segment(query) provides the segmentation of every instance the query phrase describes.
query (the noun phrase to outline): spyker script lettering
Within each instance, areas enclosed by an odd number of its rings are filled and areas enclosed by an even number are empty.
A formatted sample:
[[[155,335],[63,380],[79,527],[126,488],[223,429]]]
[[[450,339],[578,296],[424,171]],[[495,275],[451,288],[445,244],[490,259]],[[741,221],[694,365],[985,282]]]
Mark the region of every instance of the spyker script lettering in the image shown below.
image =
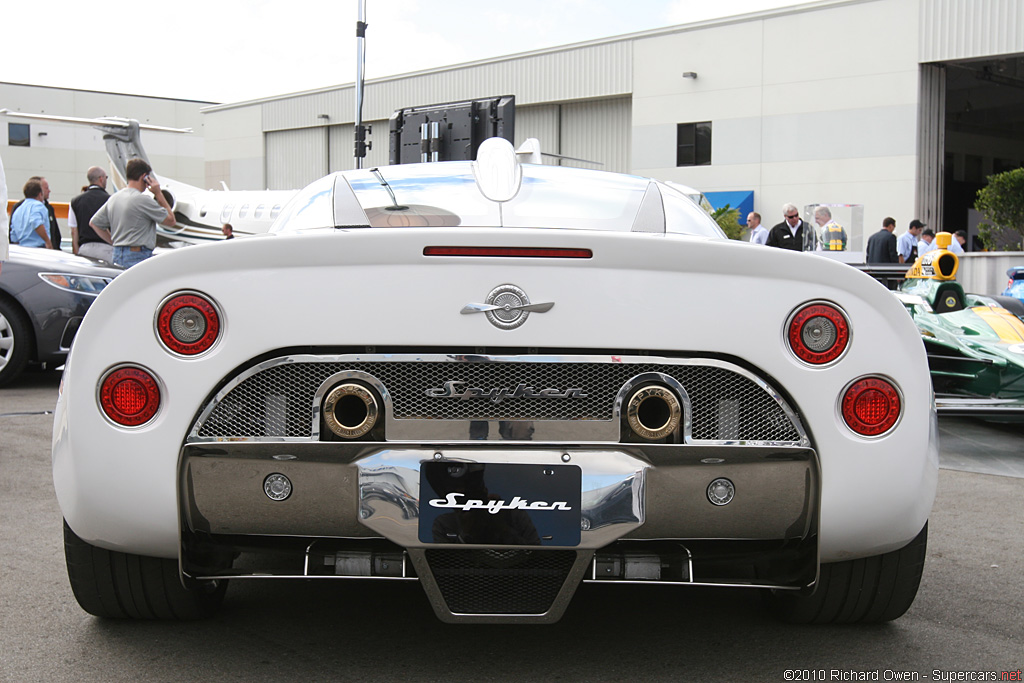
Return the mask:
[[[481,388],[469,387],[463,389],[459,388],[468,383],[464,381],[446,381],[443,388],[435,388],[427,389],[425,393],[430,397],[443,397],[457,398],[465,400],[479,398],[488,399],[495,403],[499,403],[506,399],[515,398],[549,398],[553,399],[566,398],[584,398],[588,396],[581,388],[572,388],[562,391],[553,388],[537,390],[531,386],[521,383],[515,389],[503,388],[495,388],[487,390]]]
[[[539,501],[529,502],[517,496],[508,502],[501,500],[490,500],[468,499],[462,502],[457,499],[467,494],[451,492],[444,498],[428,500],[430,506],[438,508],[448,508],[466,511],[474,509],[485,509],[491,514],[496,514],[502,510],[572,510],[567,502],[553,502]]]

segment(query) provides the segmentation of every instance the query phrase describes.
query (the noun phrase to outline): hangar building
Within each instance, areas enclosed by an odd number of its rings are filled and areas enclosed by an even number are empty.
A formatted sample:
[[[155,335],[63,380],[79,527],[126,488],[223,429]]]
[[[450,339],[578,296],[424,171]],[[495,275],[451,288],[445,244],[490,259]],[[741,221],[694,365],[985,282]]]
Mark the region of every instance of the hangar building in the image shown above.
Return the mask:
[[[1019,0],[820,0],[786,8],[660,29],[371,80],[365,86],[364,121],[374,127],[366,167],[388,163],[388,118],[399,108],[512,94],[516,97],[515,142],[538,137],[543,151],[603,163],[600,168],[652,176],[699,188],[714,199],[761,211],[768,226],[780,220],[782,204],[862,206],[863,230],[850,246],[855,250],[891,214],[902,233],[912,217],[949,231],[974,226],[969,206],[988,175],[1024,165],[1024,3]],[[194,128],[195,136],[146,133],[143,139],[157,169],[179,180],[212,189],[223,181],[233,189],[295,189],[328,172],[353,167],[354,84],[348,84],[242,102],[219,104],[0,83],[0,106],[19,111],[87,117],[115,114],[162,126]],[[81,188],[85,168],[104,159],[100,133],[88,128],[7,119],[0,140],[12,197],[20,195],[17,179],[41,172],[50,179],[54,201],[66,201]],[[561,164],[590,167],[596,164],[563,160]],[[373,30],[368,33],[371,59]]]
[[[822,0],[782,9],[665,28],[366,81],[363,120],[374,127],[366,167],[388,164],[388,118],[399,108],[511,94],[516,98],[515,143],[536,136],[544,151],[603,163],[603,169],[648,175],[735,198],[746,197],[769,225],[781,220],[781,204],[863,205],[864,236],[876,232],[885,216],[895,217],[901,233],[915,216],[937,229],[967,228],[973,196],[990,174],[1024,165],[1024,4],[1019,0]],[[207,187],[225,180],[232,189],[297,188],[330,171],[353,168],[354,84],[203,108]],[[372,59],[372,26],[367,41]]]
[[[144,143],[152,164],[163,173],[180,181],[199,186],[204,186],[204,143],[201,108],[211,102],[141,96],[0,82],[0,108],[16,112],[82,118],[110,116],[136,119],[141,123],[173,128],[192,128],[197,133],[190,135],[168,134],[144,134]],[[85,173],[90,166],[97,165],[105,168],[109,165],[101,132],[91,127],[4,116],[0,115],[0,146],[10,199],[21,200],[23,183],[33,175],[45,176],[51,186],[51,202],[66,202],[79,193],[86,182]]]

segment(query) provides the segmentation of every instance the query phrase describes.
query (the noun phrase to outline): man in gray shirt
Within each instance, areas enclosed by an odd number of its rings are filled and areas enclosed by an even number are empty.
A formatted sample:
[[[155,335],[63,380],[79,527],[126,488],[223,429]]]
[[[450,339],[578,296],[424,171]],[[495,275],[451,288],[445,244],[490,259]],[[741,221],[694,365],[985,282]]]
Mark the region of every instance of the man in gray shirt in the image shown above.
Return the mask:
[[[113,263],[128,268],[150,257],[156,244],[156,225],[174,226],[175,219],[169,203],[161,191],[159,184],[148,163],[140,158],[128,160],[126,167],[127,186],[115,194],[96,212],[89,224],[101,237],[105,234],[110,236],[113,247]],[[145,193],[146,188],[153,192],[152,196]]]

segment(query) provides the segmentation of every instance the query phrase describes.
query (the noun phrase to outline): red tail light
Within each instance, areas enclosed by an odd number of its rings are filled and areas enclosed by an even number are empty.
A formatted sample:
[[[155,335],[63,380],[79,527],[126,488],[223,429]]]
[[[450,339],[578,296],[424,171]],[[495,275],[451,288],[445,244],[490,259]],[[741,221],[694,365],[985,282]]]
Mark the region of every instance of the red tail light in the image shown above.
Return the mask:
[[[103,411],[110,420],[120,425],[132,427],[143,425],[152,419],[159,408],[161,397],[158,383],[150,373],[138,367],[122,367],[112,371],[102,380],[99,393],[99,400]]]
[[[791,350],[801,361],[814,365],[827,364],[841,357],[848,347],[850,336],[850,327],[845,315],[835,306],[825,303],[812,303],[798,310],[792,317],[787,328],[787,340]]]
[[[851,430],[862,436],[879,436],[893,428],[901,415],[901,399],[898,390],[889,381],[874,377],[857,380],[846,389],[841,399],[841,412],[844,420]]]
[[[179,293],[165,300],[159,309],[156,319],[156,329],[159,339],[168,350],[181,355],[194,356],[203,353],[211,348],[219,337],[221,328],[220,314],[214,304],[205,296],[194,293]]]
[[[459,256],[482,257],[554,258],[592,258],[593,254],[590,249],[575,248],[546,248],[524,247],[471,247],[449,246],[433,246],[424,248],[423,252],[424,256]]]

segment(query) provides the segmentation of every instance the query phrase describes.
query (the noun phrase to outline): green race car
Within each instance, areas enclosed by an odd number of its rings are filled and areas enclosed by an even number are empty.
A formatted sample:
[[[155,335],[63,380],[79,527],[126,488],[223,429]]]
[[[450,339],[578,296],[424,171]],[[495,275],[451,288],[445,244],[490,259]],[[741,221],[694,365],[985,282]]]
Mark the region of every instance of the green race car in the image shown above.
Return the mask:
[[[1020,316],[1024,311],[1020,303],[1007,297],[991,297],[965,293],[961,284],[954,279],[959,265],[958,257],[947,249],[950,237],[947,232],[935,236],[940,247],[921,256],[909,271],[897,294],[914,319],[924,339],[938,410],[942,414],[1024,419],[1024,324]]]

